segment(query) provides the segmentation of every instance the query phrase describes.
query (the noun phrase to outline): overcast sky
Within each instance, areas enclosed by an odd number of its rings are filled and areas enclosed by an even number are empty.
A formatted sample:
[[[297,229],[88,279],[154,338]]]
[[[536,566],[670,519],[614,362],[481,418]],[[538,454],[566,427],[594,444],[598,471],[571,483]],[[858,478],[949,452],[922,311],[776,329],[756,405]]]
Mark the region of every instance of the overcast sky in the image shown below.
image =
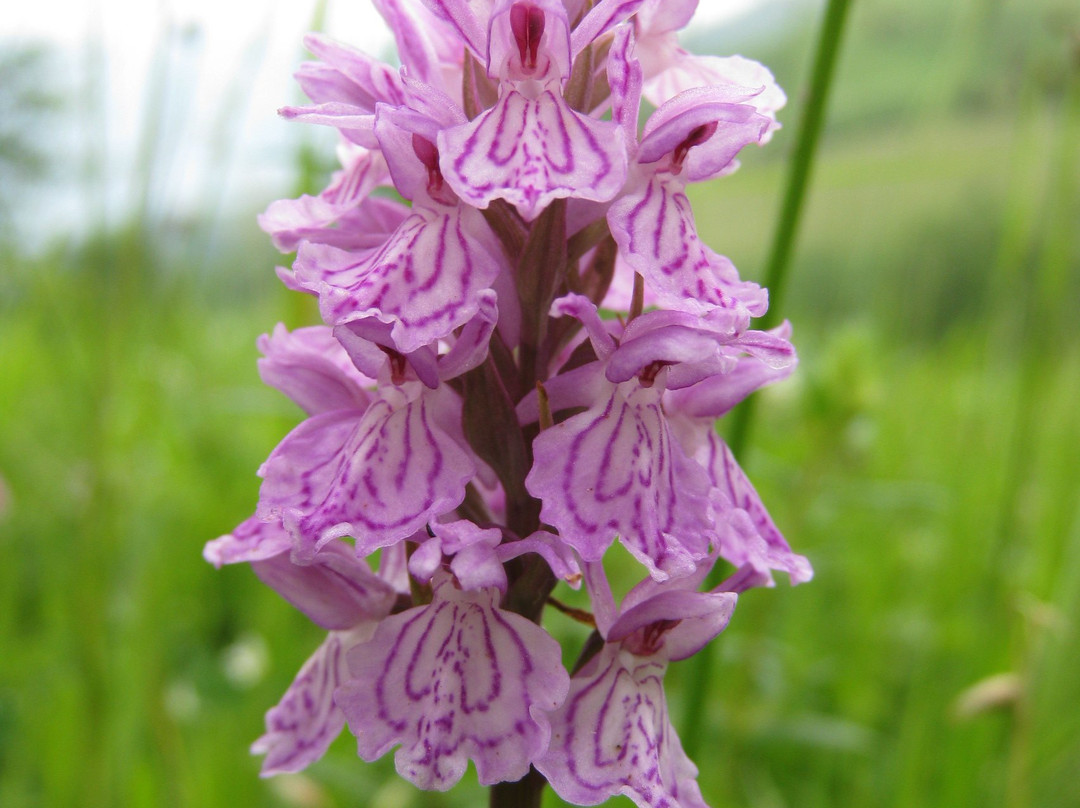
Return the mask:
[[[105,146],[99,170],[107,179],[107,198],[102,206],[104,222],[118,222],[142,201],[138,168],[140,158],[156,167],[150,206],[181,213],[206,209],[208,194],[227,207],[246,206],[285,184],[292,165],[282,158],[298,124],[282,122],[275,114],[280,106],[301,101],[290,75],[303,57],[301,37],[311,26],[316,0],[9,0],[0,16],[0,36],[54,44],[62,55],[64,92],[78,102],[96,84],[100,100],[69,133],[63,150],[75,154],[86,148],[90,138]],[[384,22],[367,0],[328,0],[325,27],[328,34],[376,55],[391,43]],[[764,0],[702,0],[693,27],[705,27],[743,14]],[[68,222],[78,217],[64,208],[86,204],[71,192],[61,204],[50,198],[47,209]],[[147,141],[157,144],[151,156],[142,158]],[[145,136],[154,123],[159,131],[153,140]]]

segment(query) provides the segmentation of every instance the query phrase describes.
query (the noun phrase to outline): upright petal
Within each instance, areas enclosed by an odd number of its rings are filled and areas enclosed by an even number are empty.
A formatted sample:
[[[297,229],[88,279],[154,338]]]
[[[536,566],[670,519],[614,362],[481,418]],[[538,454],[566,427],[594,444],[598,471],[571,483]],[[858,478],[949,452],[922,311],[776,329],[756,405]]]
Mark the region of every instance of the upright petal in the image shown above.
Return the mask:
[[[547,745],[550,732],[546,714],[559,706],[568,690],[568,677],[561,664],[560,646],[540,627],[520,616],[498,609],[498,590],[460,591],[444,573],[436,578],[433,602],[384,619],[370,642],[357,647],[349,656],[352,678],[338,690],[336,698],[358,740],[359,756],[372,762],[400,743],[394,759],[399,774],[423,789],[447,790],[458,781],[472,758],[482,785],[520,779]]]
[[[322,61],[305,63],[296,73],[298,83],[311,100],[317,104],[336,102],[352,105],[359,111],[372,113],[377,103],[382,102],[397,105],[405,102],[398,71],[358,50],[322,34],[308,34],[304,40],[305,46]]]
[[[345,630],[366,620],[377,620],[389,613],[397,596],[391,586],[372,572],[365,561],[357,559],[355,553],[341,541],[334,541],[322,549],[311,564],[296,564],[285,553],[252,562],[252,568],[258,577],[316,624],[329,630]]]
[[[609,53],[607,68],[608,83],[611,93],[612,120],[623,129],[628,146],[636,148],[642,86],[642,71],[640,63],[633,55],[635,45],[632,26],[627,25],[616,29]]]
[[[670,391],[665,396],[665,411],[692,419],[704,418],[713,419],[721,417],[754,391],[790,375],[796,366],[794,351],[788,342],[790,361],[783,364],[768,363],[754,356],[741,356],[732,372],[709,378],[691,387]],[[786,322],[767,333],[776,339],[786,342],[791,334],[790,324]]]
[[[452,28],[416,0],[373,0],[374,4],[393,32],[402,63],[410,75],[429,85],[448,91],[454,89],[451,82],[451,71],[456,68],[457,76],[457,93],[460,93],[460,70],[464,49],[463,44]]]
[[[247,562],[270,558],[286,552],[290,549],[291,543],[288,532],[283,528],[280,518],[267,521],[251,516],[235,528],[232,533],[226,534],[208,542],[204,547],[203,553],[204,559],[218,568],[226,564]]]
[[[712,55],[693,55],[679,48],[672,38],[665,43],[650,39],[644,47],[664,51],[663,55],[652,53],[647,61],[654,70],[648,72],[643,91],[646,98],[658,107],[687,90],[703,87],[734,87],[749,88],[756,91],[753,99],[746,102],[754,106],[758,113],[769,119],[769,124],[761,139],[763,144],[771,140],[773,132],[781,128],[775,114],[786,105],[786,95],[776,82],[770,70],[758,62],[736,55],[724,57]]]
[[[387,178],[386,162],[380,153],[359,147],[345,141],[351,148],[346,154],[344,168],[333,175],[330,185],[316,197],[304,195],[297,199],[275,200],[258,219],[260,227],[271,236],[275,247],[284,253],[294,252],[301,240],[318,240],[327,231],[331,231],[331,237],[340,233],[333,233],[333,227],[346,213],[359,207],[375,187],[384,183]]]
[[[602,202],[612,199],[624,185],[627,161],[622,129],[612,122],[596,120],[573,110],[557,92],[548,87],[533,98],[515,90],[507,91],[495,106],[466,124],[440,132],[438,142],[443,176],[461,199],[476,207],[485,208],[495,199],[502,198],[514,205],[525,219],[531,221],[555,198],[572,197]]]
[[[489,76],[511,82],[534,80],[542,81],[567,79],[571,70],[571,44],[567,11],[561,0],[497,0],[490,22],[487,60]]]
[[[735,156],[747,145],[760,142],[769,122],[767,118],[757,113],[749,102],[756,91],[742,88],[702,87],[686,91],[662,106],[646,121],[637,155],[639,163],[655,164],[667,158],[661,165],[669,165],[672,173],[681,174],[687,182],[707,180],[731,172],[736,167]]]
[[[486,18],[482,19],[475,13],[468,0],[423,0],[424,4],[436,15],[447,22],[453,27],[476,56],[483,58],[487,51]]]
[[[590,10],[573,31],[571,39],[571,52],[574,59],[588,45],[636,13],[643,4],[645,0],[600,0]]]
[[[271,335],[261,335],[256,344],[265,356],[258,361],[259,374],[264,383],[279,390],[295,402],[310,415],[342,409],[365,409],[371,400],[368,390],[375,382],[359,372],[329,328],[322,326],[307,327],[288,332],[282,324],[278,324]]]

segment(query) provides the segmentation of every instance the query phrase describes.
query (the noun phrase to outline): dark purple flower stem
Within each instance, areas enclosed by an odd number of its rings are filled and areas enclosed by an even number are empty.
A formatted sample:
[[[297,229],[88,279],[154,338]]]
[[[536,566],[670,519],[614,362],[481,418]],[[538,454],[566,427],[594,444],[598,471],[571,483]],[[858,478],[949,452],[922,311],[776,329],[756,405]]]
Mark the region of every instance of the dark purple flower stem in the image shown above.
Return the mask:
[[[499,783],[491,787],[489,804],[490,808],[537,808],[541,806],[543,790],[547,780],[534,768],[530,768],[528,774],[519,781]]]

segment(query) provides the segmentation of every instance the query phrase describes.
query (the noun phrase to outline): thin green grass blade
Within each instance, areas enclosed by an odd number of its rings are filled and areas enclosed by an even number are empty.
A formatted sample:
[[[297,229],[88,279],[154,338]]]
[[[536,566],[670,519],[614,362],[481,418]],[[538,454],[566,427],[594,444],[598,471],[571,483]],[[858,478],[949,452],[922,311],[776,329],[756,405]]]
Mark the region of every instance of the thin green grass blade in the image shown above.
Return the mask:
[[[823,125],[827,101],[839,55],[844,24],[851,4],[850,0],[829,0],[816,46],[807,99],[798,128],[784,195],[765,273],[764,282],[770,292],[770,308],[762,322],[762,328],[773,327],[778,319],[796,237],[819,138]],[[697,655],[693,664],[680,733],[684,746],[692,757],[702,749],[702,733],[707,713],[705,707],[713,665],[712,653],[707,649]],[[729,444],[737,456],[742,452],[753,420],[753,397],[739,405],[734,414]],[[715,569],[709,580],[709,586],[717,585]]]

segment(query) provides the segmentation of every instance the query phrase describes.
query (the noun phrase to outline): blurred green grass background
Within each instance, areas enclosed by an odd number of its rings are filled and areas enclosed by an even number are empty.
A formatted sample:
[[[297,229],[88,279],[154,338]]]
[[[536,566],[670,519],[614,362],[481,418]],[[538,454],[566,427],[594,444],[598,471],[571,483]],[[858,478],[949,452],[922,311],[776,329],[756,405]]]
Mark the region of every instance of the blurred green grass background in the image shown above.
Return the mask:
[[[717,641],[703,748],[696,751],[703,794],[712,806],[991,806],[1080,806],[1080,324],[1080,9],[1065,1],[936,3],[864,0],[852,10],[783,312],[793,323],[802,361],[797,377],[764,395],[745,465],[782,531],[817,568],[812,584],[746,594],[728,630]],[[304,775],[261,781],[246,746],[262,731],[262,718],[320,639],[320,632],[241,567],[215,572],[200,556],[201,546],[252,512],[259,483],[253,471],[301,414],[257,379],[253,338],[281,319],[294,327],[311,319],[312,310],[280,289],[270,270],[278,260],[249,215],[211,243],[208,226],[189,223],[179,230],[135,216],[127,227],[57,240],[45,253],[26,254],[15,232],[4,233],[0,303],[0,806],[466,806],[486,803],[473,777],[447,795],[420,793],[394,775],[391,761],[360,763],[348,732]],[[699,52],[744,52],[771,65],[792,99],[773,145],[746,155],[740,173],[692,191],[701,233],[748,277],[759,277],[775,218],[816,19],[810,12],[782,41],[763,37],[753,49],[725,34],[691,44]],[[677,663],[668,674],[672,716],[679,717],[689,672]],[[299,186],[319,187],[320,173],[298,159]]]

